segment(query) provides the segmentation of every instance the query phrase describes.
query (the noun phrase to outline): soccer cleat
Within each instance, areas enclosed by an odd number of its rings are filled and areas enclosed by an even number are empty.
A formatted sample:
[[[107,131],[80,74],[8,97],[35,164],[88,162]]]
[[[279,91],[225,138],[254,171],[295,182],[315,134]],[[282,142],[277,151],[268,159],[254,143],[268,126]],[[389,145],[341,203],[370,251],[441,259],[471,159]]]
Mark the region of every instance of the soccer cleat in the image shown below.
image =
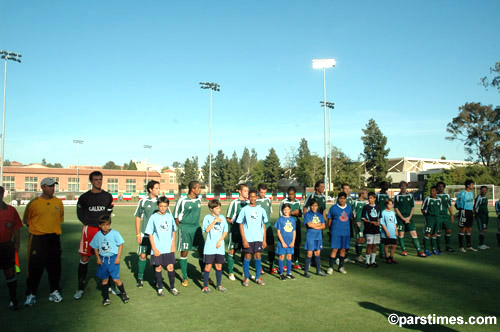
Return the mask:
[[[172,288],[170,291],[171,294],[175,296],[179,296],[179,292],[176,288]]]
[[[17,300],[11,300],[9,304],[9,310],[14,311],[19,310],[20,308],[18,304]]]
[[[439,250],[435,249],[433,251],[434,256],[435,255],[441,255],[441,252]]]
[[[346,263],[351,263],[355,264],[355,261],[346,257],[345,260]]]
[[[424,258],[428,256],[423,252],[418,252],[417,255],[419,257],[423,257]]]
[[[490,247],[486,245],[482,245],[486,248],[484,249],[490,249]]]
[[[247,287],[249,286],[249,282],[248,278],[245,278],[242,282],[242,286]]]
[[[378,267],[378,264],[375,262],[371,264],[371,267],[376,268]]]
[[[467,250],[475,252],[479,251],[478,250],[472,247],[468,247]]]
[[[158,289],[157,294],[159,297],[163,297],[164,295],[163,289]]]
[[[365,262],[365,258],[361,255],[357,257],[356,260],[361,263]]]
[[[203,293],[206,294],[210,294],[211,292],[209,288],[210,287],[204,287],[202,290]]]
[[[279,277],[280,280],[286,280],[287,279],[285,275],[283,274],[282,273]]]
[[[447,252],[455,252],[455,250],[450,247],[448,247],[444,250]]]
[[[53,291],[55,292],[50,293],[49,297],[49,301],[51,301],[57,303],[61,302],[63,299],[58,290]]]
[[[302,268],[300,264],[296,263],[297,264],[292,265],[292,268],[296,270],[301,270]]]
[[[286,277],[287,278],[293,280],[296,278],[291,274],[287,274]]]
[[[130,299],[126,293],[124,293],[120,295],[120,297],[123,302],[124,304],[125,302],[125,304],[129,302]]]
[[[270,268],[269,273],[270,274],[274,274],[278,273],[278,269],[276,268]]]
[[[333,272],[333,268],[331,267],[329,267],[327,271],[327,274],[331,275]]]
[[[342,268],[339,268],[338,272],[340,272],[342,274],[347,274],[347,271],[343,268],[345,267],[340,267]]]
[[[181,284],[183,287],[187,287],[188,285],[189,284],[187,279],[183,279]]]
[[[103,306],[107,306],[111,304],[111,300],[110,302],[109,298],[105,299],[104,299],[102,303]]]
[[[408,256],[408,252],[406,251],[404,251],[400,254],[403,256]]]
[[[82,290],[77,290],[75,294],[74,295],[74,299],[77,300],[81,299],[84,293],[84,291]]]
[[[36,302],[36,296],[32,294],[28,295],[27,294],[26,300],[24,304],[24,306],[27,306],[32,307]]]
[[[488,249],[489,248],[485,245],[481,245],[477,247],[479,248],[477,249],[484,250]]]
[[[256,280],[256,283],[261,286],[265,286],[265,284],[262,279],[263,278],[260,278]]]
[[[137,282],[137,287],[139,288],[143,288],[144,286],[143,281],[142,279],[138,279]]]
[[[460,252],[466,253],[465,252],[467,251],[462,247],[461,247],[457,250]]]
[[[235,281],[236,279],[233,273],[231,273],[228,275],[228,279],[232,281]]]
[[[426,250],[425,252],[424,250],[425,255],[430,257],[431,255],[432,257],[432,253]]]
[[[216,289],[218,291],[223,292],[223,293],[227,291],[227,289],[221,285],[222,286],[217,286]]]
[[[324,272],[320,270],[321,271],[317,272],[317,275],[320,276],[326,276],[328,275]]]
[[[305,274],[304,272],[304,277],[309,278],[311,277],[311,274],[307,272]]]

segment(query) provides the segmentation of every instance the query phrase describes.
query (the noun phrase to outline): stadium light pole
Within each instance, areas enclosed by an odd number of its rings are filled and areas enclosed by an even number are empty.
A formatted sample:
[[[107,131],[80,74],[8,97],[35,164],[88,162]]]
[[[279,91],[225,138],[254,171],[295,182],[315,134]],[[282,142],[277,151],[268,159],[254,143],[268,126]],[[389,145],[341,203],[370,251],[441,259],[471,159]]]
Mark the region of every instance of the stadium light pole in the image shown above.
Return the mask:
[[[80,184],[79,177],[79,146],[85,142],[82,140],[73,139],[73,144],[74,142],[77,146],[77,181],[77,192],[81,191],[80,190],[80,189],[79,182]]]
[[[329,183],[330,191],[333,187],[332,172],[332,153],[331,132],[331,112],[334,108],[334,103],[332,102],[326,102],[326,106],[328,109],[328,127],[329,127],[328,131],[328,135],[329,155]],[[325,102],[324,101],[320,101],[321,106],[324,107]]]
[[[325,170],[325,174],[324,179],[325,185],[329,187],[327,167],[327,116],[326,93],[326,68],[331,68],[335,67],[336,63],[335,59],[329,58],[331,59],[313,59],[312,62],[313,69],[323,69],[323,79],[324,109],[324,154]],[[328,197],[328,187],[327,189],[326,196]]]
[[[152,145],[144,145],[144,148],[147,149],[146,164],[146,186],[148,182],[148,163],[149,153],[152,147]],[[146,190],[147,192],[147,187]]]
[[[211,151],[212,129],[212,99],[213,91],[220,91],[220,86],[218,83],[210,82],[200,82],[199,84],[200,84],[202,89],[210,89],[210,111],[209,132],[209,193],[212,193],[212,155]]]
[[[5,60],[4,69],[4,80],[3,103],[3,109],[1,143],[1,154],[0,177],[0,185],[4,186],[3,185],[3,178],[4,156],[5,131],[6,104],[6,94],[7,72],[7,61],[10,60],[21,63],[21,59],[22,55],[20,54],[4,50],[0,50],[0,58]]]

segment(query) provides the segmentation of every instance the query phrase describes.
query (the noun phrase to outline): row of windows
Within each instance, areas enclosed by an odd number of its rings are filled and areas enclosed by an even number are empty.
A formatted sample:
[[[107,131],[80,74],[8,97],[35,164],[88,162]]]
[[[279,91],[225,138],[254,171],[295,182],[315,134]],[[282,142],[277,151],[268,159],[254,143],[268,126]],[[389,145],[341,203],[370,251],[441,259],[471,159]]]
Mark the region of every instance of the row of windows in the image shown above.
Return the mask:
[[[25,191],[37,191],[39,181],[38,177],[28,176],[30,177],[25,177]],[[15,176],[4,176],[3,179],[4,188],[8,191],[15,190]],[[68,192],[76,192],[84,188],[79,188],[79,182],[77,177],[73,178],[69,177],[68,180]],[[106,190],[109,192],[118,192],[118,178],[107,178],[107,186]],[[126,192],[136,192],[136,179],[126,179]],[[170,183],[175,183],[175,177],[170,175]],[[86,188],[89,190],[93,187],[92,186],[89,180]],[[59,185],[55,185],[55,191],[59,193]],[[144,189],[146,192],[146,179],[144,179]],[[59,177],[53,178],[59,183]],[[164,179],[160,181],[164,184]]]

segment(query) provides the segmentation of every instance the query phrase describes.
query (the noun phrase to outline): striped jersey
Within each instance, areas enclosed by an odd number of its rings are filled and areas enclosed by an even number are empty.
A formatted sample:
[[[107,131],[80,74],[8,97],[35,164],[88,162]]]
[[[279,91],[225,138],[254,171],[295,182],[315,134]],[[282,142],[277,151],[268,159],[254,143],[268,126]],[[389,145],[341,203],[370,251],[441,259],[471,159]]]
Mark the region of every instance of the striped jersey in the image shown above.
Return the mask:
[[[449,207],[453,206],[452,205],[452,203],[450,195],[446,193],[442,193],[444,194],[437,194],[437,197],[441,199],[442,205],[442,209],[441,214],[444,216],[448,216],[449,214]]]
[[[315,192],[311,192],[313,193],[308,194],[305,200],[304,205],[309,210],[311,199],[315,199],[318,203],[318,208],[317,212],[321,214],[326,210],[326,196],[322,194],[318,194]]]
[[[395,196],[394,201],[394,208],[397,208],[400,212],[402,216],[406,218],[407,217],[411,214],[411,212],[414,207],[414,200],[413,195],[409,193],[403,194],[400,193]]]
[[[189,196],[183,196],[178,200],[174,210],[174,218],[179,219],[179,227],[200,227],[201,200],[201,195],[194,198],[190,198]]]
[[[368,205],[368,201],[366,200],[360,201],[362,200],[355,200],[352,208],[354,217],[356,222],[362,222],[361,217],[362,219],[362,214],[363,208],[367,203]]]
[[[271,217],[272,209],[272,204],[271,200],[267,197],[263,197],[265,198],[258,198],[256,202],[257,206],[261,206],[266,212],[267,216],[270,221]]]
[[[486,214],[487,216],[488,212],[488,198],[485,196],[479,195],[475,197],[474,204],[474,209],[475,213]]]
[[[442,206],[441,199],[437,198],[433,198],[429,196],[424,199],[424,201],[422,205],[422,211],[423,209],[425,215],[437,216],[441,214],[442,208]]]
[[[158,211],[157,198],[152,198],[149,196],[139,201],[135,213],[135,217],[141,218],[141,223],[140,232],[144,235],[150,217],[156,212]]]
[[[287,198],[286,198],[282,200],[280,204],[279,212],[280,218],[283,214],[282,213],[282,206],[285,204],[289,204],[291,208],[291,212],[294,212],[295,210],[299,210],[299,216],[294,218],[302,217],[302,210],[300,201],[297,200],[291,201]]]

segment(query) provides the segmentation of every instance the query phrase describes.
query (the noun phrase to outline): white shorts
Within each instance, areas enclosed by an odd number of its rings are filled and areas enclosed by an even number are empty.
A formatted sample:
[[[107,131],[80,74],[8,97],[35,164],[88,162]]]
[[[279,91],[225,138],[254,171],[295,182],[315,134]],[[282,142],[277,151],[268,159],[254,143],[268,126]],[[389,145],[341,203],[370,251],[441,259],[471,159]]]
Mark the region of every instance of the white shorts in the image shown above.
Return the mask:
[[[376,234],[365,234],[366,238],[366,244],[380,244],[381,239],[380,234],[380,233]]]

